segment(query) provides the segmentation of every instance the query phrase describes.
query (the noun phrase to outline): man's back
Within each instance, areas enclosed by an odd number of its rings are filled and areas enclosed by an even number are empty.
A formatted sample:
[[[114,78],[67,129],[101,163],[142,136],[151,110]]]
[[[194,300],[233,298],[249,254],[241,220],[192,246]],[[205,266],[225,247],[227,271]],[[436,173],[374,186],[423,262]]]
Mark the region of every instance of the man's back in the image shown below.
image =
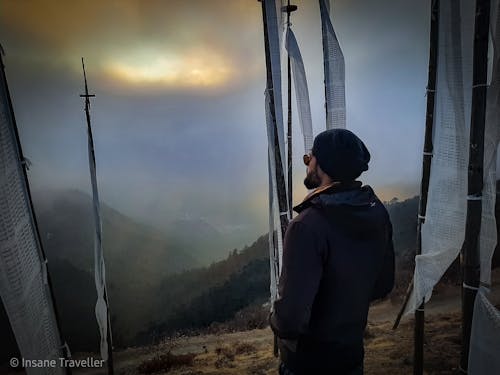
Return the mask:
[[[370,302],[389,293],[393,286],[394,278],[394,253],[392,243],[392,229],[386,209],[368,186],[362,187],[360,182],[348,184],[334,184],[316,192],[295,209],[301,213],[290,224],[285,239],[283,259],[283,269],[280,279],[280,299],[275,302],[271,323],[273,330],[283,339],[297,340],[296,345],[284,340],[280,346],[283,363],[295,373],[327,371],[341,373],[348,373],[363,363],[363,336]]]

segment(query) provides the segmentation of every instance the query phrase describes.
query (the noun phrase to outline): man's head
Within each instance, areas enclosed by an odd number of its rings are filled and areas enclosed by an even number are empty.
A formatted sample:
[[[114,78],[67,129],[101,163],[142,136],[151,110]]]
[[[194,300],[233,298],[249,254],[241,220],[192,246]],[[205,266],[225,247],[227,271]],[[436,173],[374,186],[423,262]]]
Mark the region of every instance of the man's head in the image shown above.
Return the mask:
[[[342,129],[329,129],[317,135],[314,141],[311,155],[304,155],[304,161],[308,167],[307,170],[307,175],[304,181],[305,186],[309,189],[316,188],[324,184],[334,181],[346,182],[355,180],[360,174],[368,169],[368,165],[370,158],[370,154],[363,142],[353,133],[348,130]]]

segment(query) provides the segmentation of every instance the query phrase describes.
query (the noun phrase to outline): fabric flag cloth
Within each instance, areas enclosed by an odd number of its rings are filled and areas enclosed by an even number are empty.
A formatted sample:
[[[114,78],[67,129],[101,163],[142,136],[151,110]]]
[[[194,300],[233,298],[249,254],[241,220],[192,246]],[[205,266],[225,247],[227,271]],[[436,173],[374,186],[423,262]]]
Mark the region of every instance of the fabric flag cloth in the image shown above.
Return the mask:
[[[278,283],[280,272],[280,247],[278,243],[277,229],[279,233],[279,222],[276,222],[275,214],[278,210],[274,192],[274,185],[276,180],[273,176],[272,168],[271,167],[273,159],[270,148],[269,147],[268,156],[268,167],[269,189],[269,231],[268,235],[270,267],[270,279],[271,309],[274,303],[278,298]],[[281,247],[281,254],[282,252],[282,245]]]
[[[497,231],[495,215],[497,168],[497,154],[500,137],[500,18],[499,0],[491,1],[490,23],[492,33],[490,55],[492,62],[491,82],[487,91],[484,156],[484,184],[482,202],[482,214],[479,244],[480,256],[480,280],[483,287],[479,288],[475,301],[471,334],[468,371],[470,375],[483,374],[500,374],[500,368],[500,322],[500,312],[488,299],[491,286],[491,274],[492,258],[497,242]]]
[[[59,331],[47,273],[47,264],[42,250],[31,202],[22,153],[20,146],[2,61],[0,55],[0,295],[10,321],[22,358],[26,360],[54,360],[59,364],[59,359],[64,357],[64,348]],[[43,368],[29,367],[25,369],[28,374],[64,374],[65,370],[58,365]]]
[[[282,163],[282,167],[284,171],[286,170],[285,142],[283,119],[282,88],[281,54],[282,46],[283,20],[281,8],[281,0],[264,0],[266,12],[266,18],[268,34],[268,38],[272,79],[273,89],[274,109],[276,125]],[[274,126],[269,126],[268,122],[268,128],[270,127],[273,132],[270,135],[274,136]],[[274,142],[269,139],[270,143],[274,149]]]
[[[310,106],[309,93],[306,76],[303,60],[300,51],[296,38],[292,30],[288,27],[286,35],[286,47],[291,64],[298,112],[298,116],[304,142],[304,153],[307,154],[312,150],[313,140],[313,136],[311,112]]]
[[[89,135],[89,156],[91,180],[93,196],[93,207],[96,226],[94,242],[94,275],[97,294],[97,302],[95,308],[95,313],[99,328],[101,340],[100,345],[101,356],[103,360],[108,360],[108,345],[112,344],[107,342],[108,324],[108,308],[105,295],[107,298],[105,276],[105,266],[102,245],[102,225],[99,200],[97,189],[96,174],[93,146],[91,140],[91,135]]]
[[[468,368],[468,373],[472,375],[500,374],[500,360],[498,355],[500,348],[500,312],[488,299],[489,289],[480,287],[475,300],[471,334]]]
[[[422,229],[422,254],[415,257],[414,287],[405,310],[405,314],[413,313],[422,302],[430,299],[434,287],[459,253],[464,240],[467,205],[468,125],[470,121],[472,93],[472,60],[475,1],[465,0],[442,0],[440,4],[439,33],[435,111],[434,115],[433,138],[434,149],[431,166],[426,217]]]
[[[492,32],[490,55],[489,59],[492,63],[491,76],[490,83],[487,89],[486,118],[485,126],[484,147],[484,175],[483,179],[484,183],[482,205],[482,212],[480,238],[480,266],[481,264],[480,280],[483,285],[489,286],[491,283],[491,265],[493,253],[497,242],[497,232],[495,215],[497,168],[497,153],[500,136],[500,49],[500,21],[499,0],[491,1],[490,23]]]
[[[279,297],[278,292],[278,282],[281,271],[283,251],[283,238],[281,230],[280,210],[279,210],[277,186],[276,167],[274,154],[275,150],[274,143],[274,133],[270,108],[271,102],[268,94],[266,92],[266,117],[268,137],[269,141],[268,152],[269,182],[269,243],[271,274],[271,302],[273,302]]]
[[[345,64],[344,57],[330,18],[330,5],[329,0],[319,0],[321,18],[324,68],[325,97],[326,117],[326,129],[339,128],[346,128],[346,113],[345,90]]]
[[[108,360],[108,345],[112,345],[111,341],[108,344],[108,330],[110,330],[108,316],[109,318],[107,299],[105,265],[102,244],[102,224],[98,191],[97,186],[96,167],[94,147],[92,132],[90,125],[89,103],[86,97],[87,132],[88,134],[88,147],[89,165],[93,198],[93,209],[95,221],[94,246],[94,275],[97,294],[97,300],[95,308],[95,312],[100,334],[100,349],[102,360]]]
[[[288,208],[281,213],[279,208],[277,172],[279,167],[283,172],[283,177],[285,177],[286,166],[282,98],[281,59],[283,25],[282,6],[281,0],[264,0],[267,34],[267,41],[269,48],[269,53],[272,81],[272,93],[268,88],[265,93],[266,128],[267,128],[268,144],[269,188],[269,216],[270,224],[269,241],[271,272],[271,303],[278,299],[278,290],[277,285],[281,269],[283,246],[283,238],[281,228],[281,215],[285,215],[288,219]],[[281,165],[276,165],[275,151],[275,138],[277,138],[279,147],[279,154],[281,158]]]

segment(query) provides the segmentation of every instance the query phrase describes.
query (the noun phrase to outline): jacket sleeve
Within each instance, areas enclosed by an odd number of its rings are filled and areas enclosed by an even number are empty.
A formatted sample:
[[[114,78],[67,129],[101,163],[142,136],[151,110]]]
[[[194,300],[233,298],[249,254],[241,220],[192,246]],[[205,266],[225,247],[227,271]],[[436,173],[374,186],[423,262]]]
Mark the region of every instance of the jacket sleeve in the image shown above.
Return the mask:
[[[375,284],[371,299],[372,301],[383,298],[389,294],[392,290],[394,286],[395,272],[395,258],[393,242],[392,237],[392,226],[389,221],[389,226],[387,238],[387,245],[386,250],[384,254],[383,264]]]
[[[279,281],[279,298],[275,301],[273,311],[270,317],[270,325],[275,334],[283,339],[296,339],[301,335],[307,332],[313,303],[315,298],[322,275],[323,263],[318,237],[303,223],[292,221],[285,235],[282,272]]]

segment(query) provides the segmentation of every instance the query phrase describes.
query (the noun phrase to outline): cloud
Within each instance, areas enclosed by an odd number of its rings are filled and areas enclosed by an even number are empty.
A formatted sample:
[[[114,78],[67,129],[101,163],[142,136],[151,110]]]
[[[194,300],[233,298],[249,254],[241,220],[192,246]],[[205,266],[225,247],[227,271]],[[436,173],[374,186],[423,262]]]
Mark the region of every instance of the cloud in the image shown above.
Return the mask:
[[[81,72],[79,57],[85,55],[90,71],[98,75],[111,87],[132,86],[194,88],[214,88],[237,84],[251,79],[263,71],[264,62],[258,41],[262,39],[260,34],[254,32],[261,29],[260,6],[246,0],[182,1],[142,1],[138,0],[104,1],[91,0],[87,1],[28,0],[24,1],[2,1],[0,16],[0,32],[7,36],[4,42],[8,52],[37,63],[71,70],[76,74]],[[243,65],[246,74],[237,74]]]
[[[127,56],[117,57],[112,60],[103,62],[103,72],[110,77],[137,86],[160,86],[186,88],[203,88],[218,87],[227,83],[235,78],[236,71],[223,53],[202,48],[193,48],[176,53],[168,52],[163,53],[157,50],[148,50],[140,52],[135,52],[134,56]]]
[[[122,0],[118,1],[2,0],[0,4],[0,34],[7,53],[6,65],[24,150],[34,163],[31,174],[34,185],[50,184],[60,188],[89,186],[85,126],[81,94],[83,87],[80,57],[84,55],[90,91],[96,95],[91,108],[101,197],[118,209],[145,221],[163,223],[165,218],[188,212],[192,215],[210,216],[219,225],[243,224],[253,226],[255,234],[263,233],[267,225],[267,145],[264,110],[265,69],[261,4],[254,0]],[[409,0],[369,2],[358,0],[340,0],[333,3],[334,24],[346,58],[347,125],[366,142],[372,154],[370,169],[361,180],[376,186],[387,186],[402,180],[406,182],[418,181],[425,109],[424,93],[427,68],[428,19],[425,4]],[[324,96],[321,33],[317,1],[302,0],[292,20],[306,66],[315,134],[324,129]],[[300,131],[298,125],[293,130],[294,168],[294,202],[299,202],[306,192],[302,184],[304,168],[301,162],[303,147]],[[381,195],[397,195],[396,189],[386,188]]]

